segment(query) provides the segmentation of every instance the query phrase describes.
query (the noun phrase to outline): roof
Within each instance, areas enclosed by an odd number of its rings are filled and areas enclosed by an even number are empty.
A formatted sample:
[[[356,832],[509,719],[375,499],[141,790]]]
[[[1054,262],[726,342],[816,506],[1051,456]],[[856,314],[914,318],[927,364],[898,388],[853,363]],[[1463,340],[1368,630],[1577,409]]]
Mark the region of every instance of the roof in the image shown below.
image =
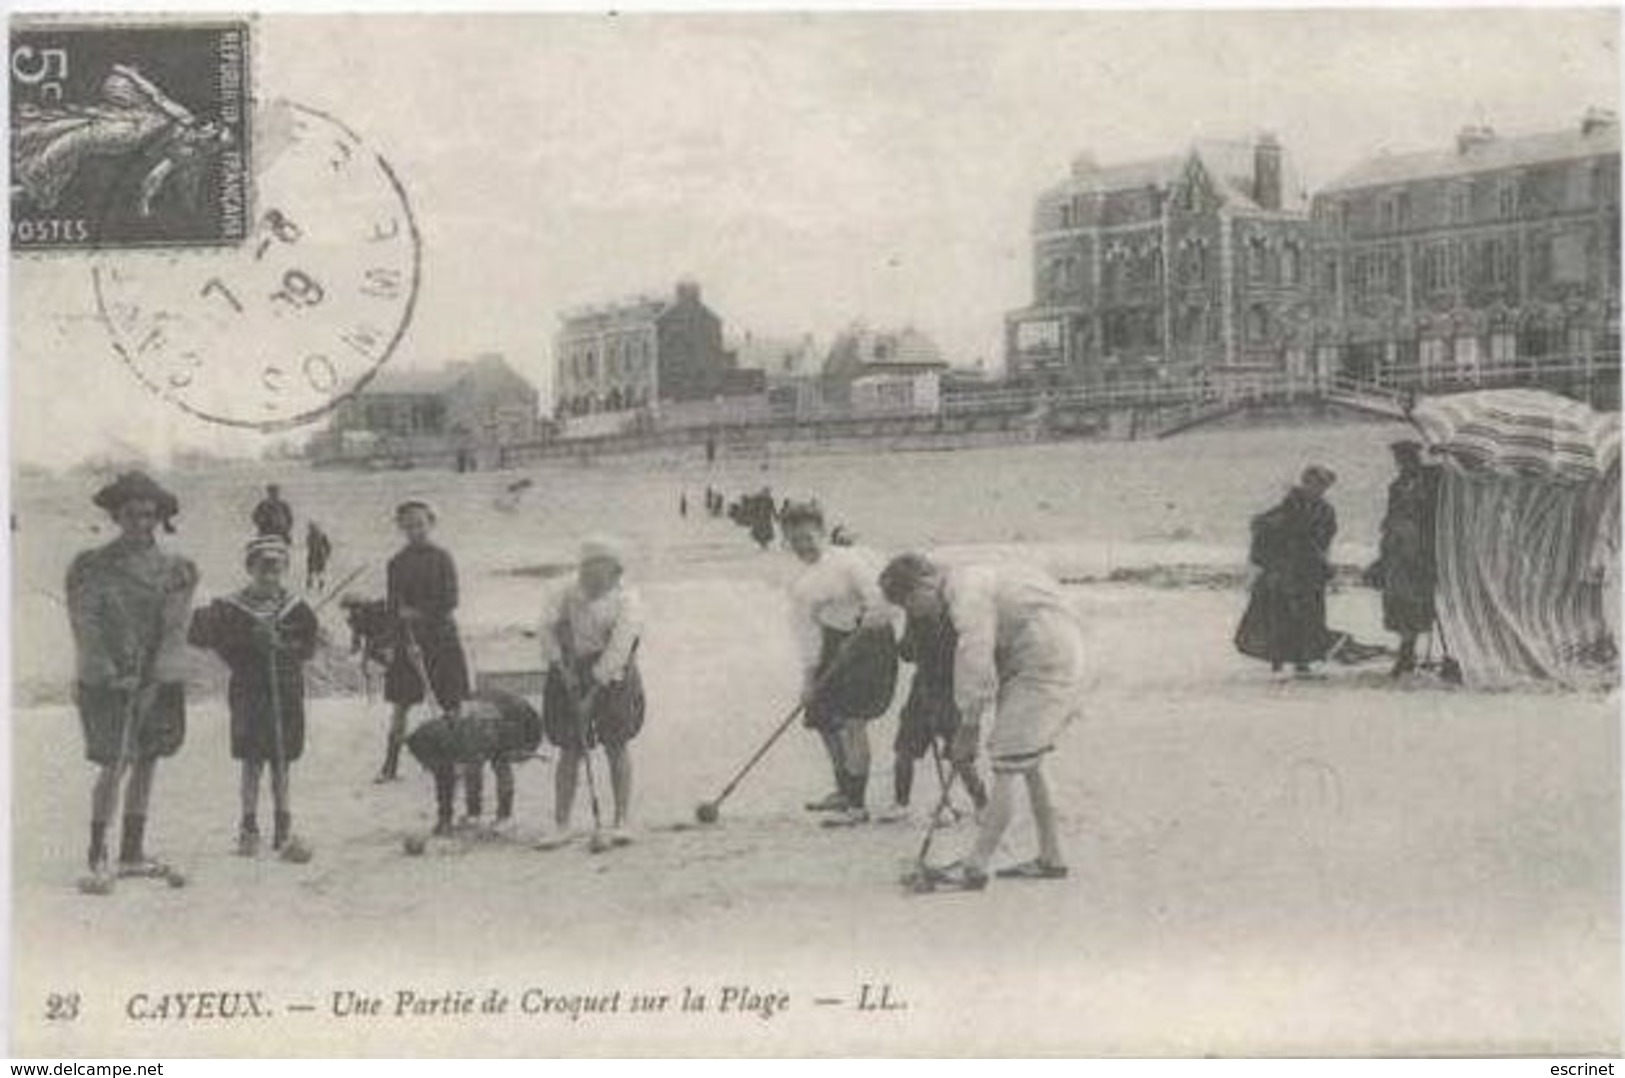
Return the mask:
[[[398,395],[403,396],[435,396],[449,391],[472,372],[500,369],[524,380],[513,371],[501,355],[487,352],[471,360],[454,360],[436,369],[385,367],[359,391],[362,396]]]
[[[774,373],[810,373],[816,371],[823,358],[811,336],[794,337],[762,336],[748,334],[743,337],[733,339],[728,346],[735,352],[738,366],[742,369],[759,369]]]
[[[1324,188],[1327,193],[1431,179],[1438,179],[1620,153],[1621,141],[1618,125],[1607,124],[1588,134],[1577,128],[1515,137],[1490,137],[1469,147],[1464,153],[1455,147],[1408,154],[1382,154],[1360,163]]]
[[[379,372],[360,392],[365,396],[396,395],[435,395],[448,391],[467,373],[467,365],[448,365],[438,369],[387,368]]]
[[[1266,211],[1253,199],[1256,142],[1244,140],[1197,139],[1181,154],[1147,159],[1103,167],[1093,167],[1043,191],[1038,198],[1041,206],[1080,195],[1130,191],[1153,187],[1168,190],[1182,180],[1191,161],[1199,161],[1226,206],[1244,211],[1302,213],[1308,208],[1307,192],[1289,153],[1281,151],[1282,205],[1279,211]]]
[[[876,331],[863,326],[854,326],[837,336],[823,367],[825,375],[854,377],[877,370],[902,370],[921,371],[946,368],[947,364],[939,348],[928,336],[910,327],[897,331]]]
[[[1265,211],[1253,198],[1256,143],[1236,140],[1198,140],[1192,145],[1191,154],[1200,160],[1208,175],[1217,181],[1220,195],[1225,204],[1233,208],[1258,212],[1276,212],[1301,213],[1307,211],[1308,201],[1307,191],[1290,155],[1283,150],[1281,154],[1281,205],[1277,211]]]

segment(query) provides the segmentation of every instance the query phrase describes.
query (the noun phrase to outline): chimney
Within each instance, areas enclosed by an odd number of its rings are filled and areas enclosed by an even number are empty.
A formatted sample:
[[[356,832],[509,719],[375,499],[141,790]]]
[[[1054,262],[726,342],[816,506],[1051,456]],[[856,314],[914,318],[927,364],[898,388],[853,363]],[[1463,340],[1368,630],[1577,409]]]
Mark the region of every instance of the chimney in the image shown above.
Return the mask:
[[[1582,119],[1581,126],[1582,135],[1588,137],[1617,128],[1618,124],[1618,117],[1616,112],[1609,109],[1597,107],[1592,107],[1587,109]]]
[[[1254,150],[1254,201],[1264,210],[1280,210],[1282,206],[1283,179],[1282,174],[1282,151],[1279,141],[1273,133],[1265,132],[1258,137]]]
[[[1476,148],[1494,141],[1495,137],[1494,129],[1486,125],[1466,125],[1459,131],[1456,141],[1459,155],[1466,155]]]
[[[1086,151],[1075,156],[1071,163],[1071,174],[1073,179],[1084,179],[1098,170],[1098,165],[1093,155]]]
[[[698,304],[700,300],[700,285],[692,279],[679,280],[676,286],[676,301],[680,304]]]

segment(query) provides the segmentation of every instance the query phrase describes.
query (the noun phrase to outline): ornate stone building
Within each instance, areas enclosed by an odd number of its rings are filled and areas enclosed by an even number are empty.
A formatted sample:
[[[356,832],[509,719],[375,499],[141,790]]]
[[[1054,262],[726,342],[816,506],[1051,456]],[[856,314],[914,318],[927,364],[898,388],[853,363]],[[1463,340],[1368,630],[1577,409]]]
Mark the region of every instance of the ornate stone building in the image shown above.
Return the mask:
[[[657,406],[659,401],[690,401],[761,390],[762,373],[739,371],[734,355],[724,348],[721,319],[701,301],[699,285],[683,280],[670,299],[641,297],[567,313],[555,342],[556,376],[554,384],[555,412],[561,417],[641,410]]]
[[[1108,386],[1237,373],[1307,368],[1310,338],[1307,199],[1286,152],[1266,133],[1253,142],[1199,141],[1181,155],[1103,168],[1086,156],[1075,161],[1069,179],[1039,195],[1032,220],[1034,303],[1006,316],[1006,376],[1015,384]]]

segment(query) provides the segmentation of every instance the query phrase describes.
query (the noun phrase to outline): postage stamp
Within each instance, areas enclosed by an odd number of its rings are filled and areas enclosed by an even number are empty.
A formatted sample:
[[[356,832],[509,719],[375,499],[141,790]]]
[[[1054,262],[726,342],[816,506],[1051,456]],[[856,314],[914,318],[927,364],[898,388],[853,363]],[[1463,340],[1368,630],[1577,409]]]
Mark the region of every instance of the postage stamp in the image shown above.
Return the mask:
[[[67,250],[106,247],[156,247],[236,244],[246,236],[251,208],[249,123],[249,24],[244,21],[151,24],[16,23],[10,29],[11,241],[12,250]]]
[[[258,212],[244,245],[206,253],[101,250],[92,267],[98,311],[117,352],[148,389],[192,415],[214,423],[271,431],[306,424],[362,385],[391,355],[409,324],[418,289],[419,237],[404,190],[388,163],[339,120],[315,109],[280,101],[270,103],[256,116]]]

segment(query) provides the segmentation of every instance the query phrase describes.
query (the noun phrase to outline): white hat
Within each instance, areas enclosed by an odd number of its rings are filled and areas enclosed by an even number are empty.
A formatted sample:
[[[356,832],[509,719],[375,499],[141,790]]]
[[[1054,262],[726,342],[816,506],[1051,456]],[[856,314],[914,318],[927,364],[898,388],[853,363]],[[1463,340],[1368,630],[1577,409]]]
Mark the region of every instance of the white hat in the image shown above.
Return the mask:
[[[621,544],[610,536],[594,536],[584,541],[580,546],[579,558],[581,562],[598,561],[609,561],[624,569],[624,554]]]
[[[278,558],[285,563],[290,559],[289,544],[279,535],[262,535],[249,540],[245,547],[245,564],[252,565],[256,559],[268,557]]]

